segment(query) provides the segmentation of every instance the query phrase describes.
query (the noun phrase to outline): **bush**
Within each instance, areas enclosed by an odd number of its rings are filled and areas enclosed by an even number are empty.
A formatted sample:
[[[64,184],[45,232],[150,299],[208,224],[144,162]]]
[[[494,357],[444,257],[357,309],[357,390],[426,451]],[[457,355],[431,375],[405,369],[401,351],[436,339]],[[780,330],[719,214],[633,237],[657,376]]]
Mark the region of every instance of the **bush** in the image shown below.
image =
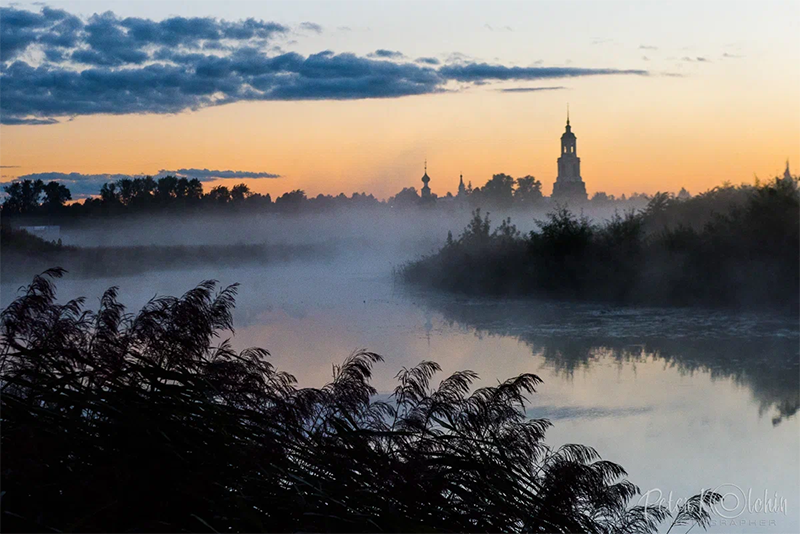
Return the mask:
[[[782,180],[763,185],[719,188],[686,200],[657,193],[642,212],[618,214],[599,226],[562,208],[550,213],[545,221],[536,221],[539,229],[526,236],[519,235],[507,219],[492,233],[488,217],[481,218],[477,210],[465,232],[456,240],[451,240],[437,253],[404,266],[400,274],[406,281],[448,290],[475,294],[522,295],[667,305],[696,305],[738,307],[767,307],[797,314],[800,301],[800,204],[795,183]]]
[[[216,283],[206,281],[180,298],[164,297],[153,299],[135,316],[116,301],[116,287],[107,290],[96,313],[84,310],[82,299],[57,304],[53,282],[63,271],[55,268],[36,278],[2,313],[2,477],[4,530],[155,531],[442,531],[653,532],[669,512],[661,507],[626,507],[637,491],[620,465],[600,459],[594,449],[576,444],[550,449],[543,440],[549,421],[525,419],[524,404],[541,380],[530,373],[469,393],[476,375],[469,371],[456,372],[434,388],[430,384],[440,366],[427,361],[397,374],[398,384],[389,402],[374,400],[376,391],[370,384],[372,368],[382,357],[370,352],[356,352],[335,368],[332,382],[319,389],[297,387],[293,376],[273,369],[263,348],[236,353],[219,334],[231,330],[235,285],[216,292]],[[720,495],[704,492],[677,514],[674,524],[709,523],[708,508]]]

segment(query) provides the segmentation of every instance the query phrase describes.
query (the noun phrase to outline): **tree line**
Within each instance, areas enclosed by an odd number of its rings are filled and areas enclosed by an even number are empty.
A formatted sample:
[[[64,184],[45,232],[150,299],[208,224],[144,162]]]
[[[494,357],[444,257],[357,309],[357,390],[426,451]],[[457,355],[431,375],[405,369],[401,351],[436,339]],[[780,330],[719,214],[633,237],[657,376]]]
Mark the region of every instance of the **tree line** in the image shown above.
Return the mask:
[[[68,187],[58,181],[26,180],[16,181],[4,186],[5,198],[2,207],[2,216],[39,215],[73,216],[115,214],[155,211],[166,209],[284,211],[322,211],[339,208],[359,208],[377,206],[408,208],[426,204],[415,187],[405,188],[383,202],[370,194],[354,192],[349,198],[346,194],[308,196],[301,188],[287,192],[273,199],[270,194],[254,193],[245,182],[232,186],[217,185],[205,192],[203,182],[196,178],[166,176],[158,179],[148,176],[139,178],[126,178],[103,184],[98,193],[80,201],[72,202],[73,196]],[[481,187],[473,188],[471,182],[455,195],[448,193],[443,197],[432,196],[430,201],[445,200],[475,207],[489,207],[503,209],[515,207],[532,207],[544,202],[541,181],[530,175],[516,179],[504,173],[495,174]],[[624,195],[619,199],[599,191],[591,201],[598,204],[627,200]],[[648,197],[635,194],[632,199]]]

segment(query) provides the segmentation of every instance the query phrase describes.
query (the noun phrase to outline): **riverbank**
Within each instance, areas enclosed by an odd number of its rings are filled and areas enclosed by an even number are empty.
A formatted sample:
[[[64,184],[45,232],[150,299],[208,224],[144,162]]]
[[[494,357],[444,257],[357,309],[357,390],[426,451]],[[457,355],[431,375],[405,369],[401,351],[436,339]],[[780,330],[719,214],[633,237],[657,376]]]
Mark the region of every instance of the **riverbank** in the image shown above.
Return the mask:
[[[643,211],[617,214],[600,225],[563,207],[549,213],[545,220],[537,221],[538,229],[523,235],[508,218],[493,229],[488,215],[477,211],[458,239],[449,234],[446,244],[435,253],[404,265],[397,274],[404,282],[467,295],[528,296],[615,303],[669,306],[706,306],[740,309],[772,309],[797,314],[800,298],[800,203],[796,183],[777,180],[763,185],[717,188],[687,200],[657,194]]]
[[[86,278],[129,275],[149,271],[171,271],[207,265],[225,268],[246,264],[265,264],[298,260],[328,260],[334,255],[333,247],[317,244],[255,244],[205,245],[121,246],[81,247],[64,245],[47,241],[24,231],[3,227],[0,239],[0,253],[2,257],[0,273],[4,281],[25,282],[34,274],[58,265],[70,272],[73,278]]]

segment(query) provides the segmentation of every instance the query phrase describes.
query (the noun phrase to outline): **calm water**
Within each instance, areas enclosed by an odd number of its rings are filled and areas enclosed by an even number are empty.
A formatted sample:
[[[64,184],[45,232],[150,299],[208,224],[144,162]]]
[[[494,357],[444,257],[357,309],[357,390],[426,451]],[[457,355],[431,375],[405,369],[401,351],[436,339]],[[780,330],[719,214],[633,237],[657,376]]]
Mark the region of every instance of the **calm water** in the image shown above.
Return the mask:
[[[220,278],[223,283],[241,282],[233,342],[236,347],[259,346],[269,349],[275,365],[296,375],[302,385],[321,385],[331,377],[331,366],[361,347],[383,354],[387,361],[376,369],[375,384],[380,391],[391,391],[395,372],[425,359],[440,362],[445,374],[460,369],[477,370],[484,382],[493,383],[526,371],[536,373],[545,381],[531,400],[530,415],[554,421],[547,440],[552,445],[575,442],[594,446],[603,457],[622,464],[650,501],[684,498],[705,489],[718,487],[728,497],[710,532],[800,532],[800,429],[797,416],[800,386],[798,324],[792,319],[763,315],[736,315],[715,311],[626,308],[541,302],[468,299],[411,292],[392,283],[389,262],[360,263],[356,261],[313,266],[287,265],[267,269],[195,270],[176,273],[155,273],[113,280],[64,280],[58,285],[61,299],[85,294],[92,308],[107,285],[120,285],[121,300],[134,310],[155,294],[179,294],[205,278]],[[2,305],[7,305],[17,286],[2,285]]]

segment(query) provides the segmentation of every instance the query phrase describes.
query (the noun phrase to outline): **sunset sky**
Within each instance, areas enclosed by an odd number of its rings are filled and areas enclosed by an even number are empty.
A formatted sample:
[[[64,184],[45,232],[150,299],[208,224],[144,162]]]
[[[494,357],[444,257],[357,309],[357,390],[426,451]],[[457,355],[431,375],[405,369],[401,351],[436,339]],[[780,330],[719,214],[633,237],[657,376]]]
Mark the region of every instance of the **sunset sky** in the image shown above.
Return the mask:
[[[588,192],[624,193],[687,189],[695,194],[728,180],[736,184],[782,174],[787,157],[795,174],[800,168],[800,2],[620,2],[433,2],[77,1],[4,3],[0,18],[2,65],[0,77],[0,159],[3,183],[28,175],[59,177],[55,173],[74,173],[68,186],[76,192],[99,189],[100,175],[154,175],[163,170],[204,169],[207,187],[223,175],[222,183],[247,182],[253,190],[274,195],[300,187],[309,194],[366,191],[384,199],[407,186],[419,187],[426,158],[433,193],[455,192],[459,176],[480,186],[494,173],[536,176],[550,195],[568,103]]]

